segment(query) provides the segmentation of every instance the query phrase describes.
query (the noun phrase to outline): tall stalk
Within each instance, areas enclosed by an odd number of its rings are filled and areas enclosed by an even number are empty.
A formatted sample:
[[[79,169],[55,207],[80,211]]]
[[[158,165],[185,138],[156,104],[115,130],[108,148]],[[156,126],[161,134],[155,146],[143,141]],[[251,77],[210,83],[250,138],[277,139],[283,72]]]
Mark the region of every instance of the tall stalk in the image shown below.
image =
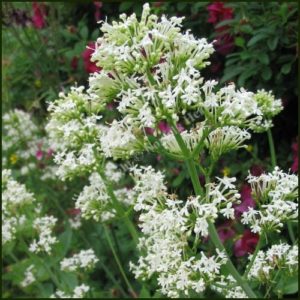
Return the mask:
[[[256,294],[253,291],[249,285],[242,277],[237,270],[231,261],[227,253],[225,248],[220,239],[214,224],[209,220],[207,220],[209,226],[208,227],[209,234],[212,241],[216,248],[225,253],[227,257],[227,261],[226,266],[228,270],[237,282],[242,288],[248,297],[253,298],[257,298]],[[185,160],[188,170],[193,186],[196,195],[203,196],[203,190],[200,184],[194,160],[189,150],[186,146],[177,128],[171,120],[169,120],[173,133],[180,148],[186,159]]]

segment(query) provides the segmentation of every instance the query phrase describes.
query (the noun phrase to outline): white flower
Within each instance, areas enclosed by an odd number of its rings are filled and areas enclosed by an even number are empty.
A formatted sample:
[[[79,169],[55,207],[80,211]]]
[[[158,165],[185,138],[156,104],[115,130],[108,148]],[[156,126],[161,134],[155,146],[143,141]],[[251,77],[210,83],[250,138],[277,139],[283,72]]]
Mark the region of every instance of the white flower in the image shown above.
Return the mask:
[[[92,249],[87,249],[89,250],[83,250],[79,252],[80,253],[74,255],[70,258],[65,258],[60,262],[61,266],[61,270],[66,271],[76,271],[79,269],[88,270],[92,269],[99,260]]]
[[[34,269],[34,265],[30,265],[26,270],[25,273],[24,277],[25,276],[24,280],[21,282],[21,286],[24,287],[26,287],[30,285],[31,284],[36,281],[36,279],[32,271]]]

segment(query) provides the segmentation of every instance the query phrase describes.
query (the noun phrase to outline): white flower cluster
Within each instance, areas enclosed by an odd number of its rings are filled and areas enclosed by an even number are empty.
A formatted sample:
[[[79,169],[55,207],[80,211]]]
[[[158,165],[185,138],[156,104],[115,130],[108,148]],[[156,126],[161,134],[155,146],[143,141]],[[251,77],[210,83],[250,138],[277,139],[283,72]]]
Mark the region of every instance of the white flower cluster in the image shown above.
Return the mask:
[[[216,129],[210,133],[206,141],[205,142],[208,149],[213,160],[218,159],[221,155],[225,153],[242,147],[247,147],[243,145],[244,141],[251,138],[251,135],[247,131],[235,126],[225,126]]]
[[[6,169],[2,171],[2,244],[5,244],[10,241],[13,240],[18,229],[22,228],[18,225],[24,225],[24,223],[27,219],[26,215],[29,210],[33,211],[32,203],[36,201],[33,194],[27,191],[25,185],[19,183],[12,178],[11,170]]]
[[[162,293],[170,297],[178,297],[181,295],[188,295],[191,290],[201,294],[220,274],[220,268],[227,260],[225,254],[217,250],[217,254],[207,257],[202,251],[198,254],[187,255],[188,243],[188,239],[191,235],[193,230],[197,235],[207,236],[207,218],[216,218],[218,210],[214,203],[201,204],[198,197],[191,197],[188,201],[184,202],[176,199],[176,195],[168,195],[166,187],[163,182],[164,178],[163,174],[159,172],[156,173],[151,167],[143,167],[138,170],[135,166],[132,170],[136,183],[133,189],[137,199],[134,209],[142,212],[139,219],[141,229],[144,235],[139,240],[139,248],[143,254],[139,259],[137,264],[130,263],[131,269],[137,278],[147,279],[156,273],[158,282]]]
[[[243,299],[248,297],[242,289],[237,283],[235,279],[230,275],[227,276],[221,275],[219,280],[214,282],[211,286],[212,289],[221,295],[224,295],[225,297],[230,299],[235,298]]]
[[[298,217],[298,205],[297,201],[298,195],[298,177],[293,174],[284,173],[277,166],[272,173],[263,174],[257,177],[249,175],[247,179],[251,186],[253,196],[260,209],[258,210],[251,208],[242,214],[242,224],[250,224],[251,231],[255,233],[260,233],[263,231],[275,231],[280,232],[283,226],[283,222],[290,220],[296,220]]]
[[[81,284],[81,285],[74,288],[74,293],[72,294],[68,294],[64,292],[59,290],[54,293],[54,294],[49,297],[52,298],[84,298],[89,291],[90,289],[90,287],[84,284]]]
[[[57,220],[55,217],[51,216],[43,216],[45,217],[36,218],[34,222],[33,227],[38,231],[39,235],[39,241],[35,240],[31,243],[29,247],[29,251],[34,253],[45,252],[48,254],[51,254],[52,246],[58,241],[56,237],[52,235],[52,230],[56,224]]]
[[[102,118],[97,115],[99,107],[93,100],[93,96],[83,93],[84,87],[73,88],[67,95],[60,93],[60,98],[49,105],[48,109],[50,113],[50,119],[46,127],[50,140],[54,145],[57,150],[54,159],[59,166],[57,174],[62,180],[73,175],[93,169],[96,163],[95,151],[99,152],[99,146],[97,142],[101,126],[97,121]]]
[[[87,270],[91,270],[99,260],[92,249],[87,249],[89,250],[83,250],[79,252],[80,253],[74,255],[70,258],[66,258],[61,261],[61,270],[66,271],[76,271],[79,269]]]
[[[87,219],[92,218],[96,221],[100,221],[104,222],[109,220],[115,217],[116,213],[112,200],[108,193],[106,184],[103,180],[99,174],[94,172],[90,175],[89,179],[90,185],[84,187],[83,191],[79,195],[76,199],[75,207],[81,210],[82,217]],[[123,175],[112,162],[107,162],[105,169],[105,174],[108,179],[115,184],[117,184]],[[132,197],[130,191],[122,189],[115,189],[114,192],[118,198],[116,200],[128,205],[132,204]]]
[[[25,277],[23,281],[22,280],[21,285],[22,287],[26,287],[28,286],[34,282],[36,281],[36,279],[33,273],[34,265],[30,265],[26,270],[25,273]]]
[[[11,150],[17,150],[20,144],[26,144],[35,139],[38,133],[38,127],[33,123],[31,115],[19,109],[16,109],[4,114],[2,118],[3,122],[3,129],[4,133],[2,143],[2,148],[4,152]],[[18,151],[17,155],[21,157],[28,154],[22,153],[26,151]]]
[[[275,244],[265,252],[261,250],[258,252],[253,264],[248,273],[248,278],[257,280],[262,283],[269,282],[272,278],[272,277],[278,270],[282,270],[287,272],[293,274],[298,271],[298,245],[291,246],[282,242],[281,244]],[[253,255],[249,255],[249,260],[251,260]]]

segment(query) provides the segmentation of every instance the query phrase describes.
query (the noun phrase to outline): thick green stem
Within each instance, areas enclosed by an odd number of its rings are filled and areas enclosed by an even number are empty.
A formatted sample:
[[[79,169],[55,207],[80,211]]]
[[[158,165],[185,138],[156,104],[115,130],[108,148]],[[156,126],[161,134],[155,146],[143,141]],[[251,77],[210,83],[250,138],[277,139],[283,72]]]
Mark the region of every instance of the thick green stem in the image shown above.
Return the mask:
[[[247,276],[249,272],[250,271],[252,266],[259,251],[262,245],[263,241],[263,237],[261,235],[259,239],[259,240],[254,253],[253,253],[250,263],[249,263],[245,272],[243,276],[246,280],[247,278]]]
[[[213,223],[209,219],[208,222],[209,226],[208,228],[210,237],[212,241],[216,248],[225,253],[228,259],[226,265],[229,272],[234,277],[237,282],[243,289],[247,296],[251,298],[257,298],[256,294],[252,290],[248,284],[241,276],[231,261],[227,253],[225,248],[220,240],[216,229]],[[193,186],[196,195],[203,196],[203,190],[200,184],[199,180],[194,161],[190,154],[190,152],[183,140],[175,125],[173,124],[172,120],[169,119],[173,133],[180,148],[182,152],[186,158],[186,162]]]
[[[117,199],[113,191],[111,184],[107,178],[106,177],[103,171],[103,170],[98,169],[100,170],[98,170],[101,177],[105,184],[108,194],[110,197],[119,216],[120,216],[125,219],[124,220],[124,221],[136,245],[138,242],[138,234],[136,229],[134,225],[124,210],[122,206],[118,200]]]
[[[135,294],[133,289],[124,271],[122,265],[118,256],[115,250],[111,239],[106,225],[104,227],[105,232],[105,236],[113,254],[115,260],[118,266],[120,272],[131,294]]]
[[[274,142],[272,135],[271,129],[268,129],[267,132],[269,145],[271,158],[271,161],[273,169],[277,166],[277,162],[275,149]],[[295,242],[295,236],[293,230],[292,225],[288,220],[287,222],[288,232],[291,240],[294,245]]]

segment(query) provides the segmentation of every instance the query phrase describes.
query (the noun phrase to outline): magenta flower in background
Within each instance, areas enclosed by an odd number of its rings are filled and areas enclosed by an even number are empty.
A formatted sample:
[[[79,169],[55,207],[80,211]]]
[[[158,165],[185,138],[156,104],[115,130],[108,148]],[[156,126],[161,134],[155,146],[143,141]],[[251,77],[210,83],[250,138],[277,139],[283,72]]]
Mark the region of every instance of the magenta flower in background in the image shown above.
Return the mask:
[[[45,27],[46,25],[46,8],[45,4],[41,3],[33,2],[32,5],[33,12],[32,21],[34,27],[38,29],[41,29]]]
[[[293,158],[293,163],[291,167],[291,170],[294,172],[298,172],[298,141],[297,141],[292,144]]]
[[[222,242],[223,243],[234,236],[235,235],[235,231],[232,228],[232,221],[228,220],[229,221],[225,221],[224,223],[217,227],[217,231],[220,239]]]
[[[37,160],[42,160],[43,156],[43,151],[40,149],[37,150],[35,155]]]
[[[233,18],[233,9],[225,7],[223,2],[215,2],[207,6],[207,10],[209,11],[209,15],[208,22],[209,23],[213,24],[215,26],[216,34],[216,40],[215,45],[216,49],[220,54],[225,55],[226,55],[231,52],[234,48],[234,37],[229,34],[225,32],[230,27],[227,25],[216,28],[216,25],[220,22],[225,20],[229,20]]]
[[[254,164],[254,165],[251,166],[250,171],[251,175],[253,176],[257,176],[257,177],[264,173],[265,170],[264,169],[262,166]]]
[[[72,70],[76,71],[75,70],[77,69],[78,65],[78,57],[76,56],[74,56],[71,61],[71,66]]]
[[[100,20],[101,18],[101,10],[100,10],[103,4],[102,2],[96,1],[93,3],[95,7],[95,11],[94,15],[95,19],[96,22]]]
[[[83,51],[82,56],[84,64],[84,67],[87,73],[94,73],[102,70],[100,69],[102,68],[97,67],[95,63],[91,62],[91,57],[95,50],[95,43],[93,42],[89,42],[86,49]]]
[[[243,236],[238,240],[235,242],[234,247],[234,253],[236,257],[241,257],[246,255],[250,253],[253,253],[255,249],[259,239],[259,235],[253,233],[248,229],[247,228],[244,232]]]
[[[49,148],[46,155],[46,158],[49,159],[51,158],[54,152],[55,151],[51,148]]]
[[[240,191],[241,197],[241,203],[237,205],[234,206],[236,218],[241,216],[243,212],[245,212],[249,210],[249,207],[255,207],[255,202],[252,197],[251,194],[251,189],[250,185],[246,184],[244,184],[241,189],[241,193]]]

